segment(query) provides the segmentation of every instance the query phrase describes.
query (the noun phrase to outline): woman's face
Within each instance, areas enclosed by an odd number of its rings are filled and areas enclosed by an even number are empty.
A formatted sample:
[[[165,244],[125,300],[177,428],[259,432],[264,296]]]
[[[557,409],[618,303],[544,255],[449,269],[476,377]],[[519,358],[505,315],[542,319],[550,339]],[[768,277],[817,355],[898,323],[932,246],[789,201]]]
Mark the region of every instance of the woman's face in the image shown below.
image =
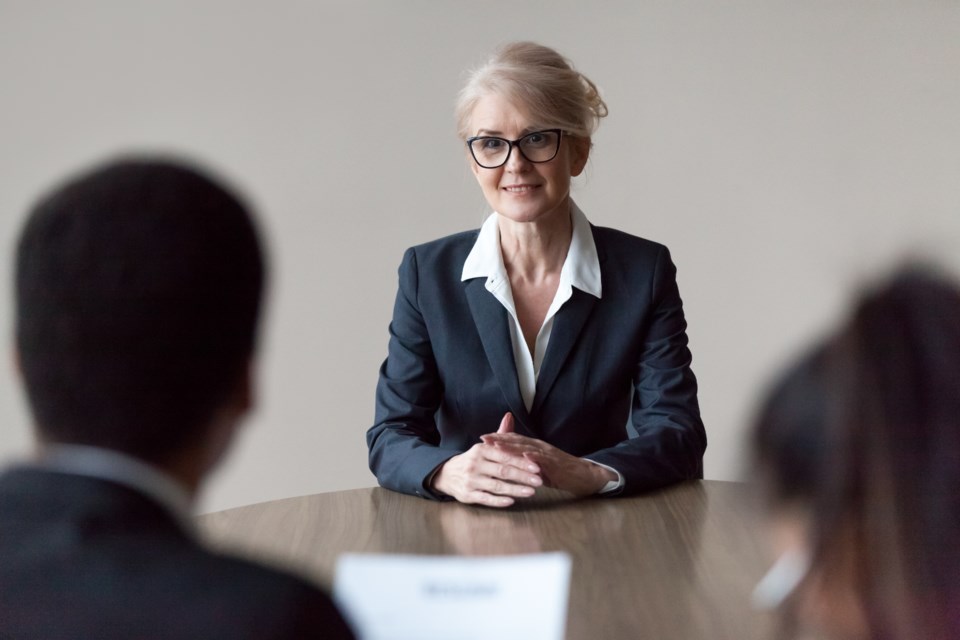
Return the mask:
[[[580,174],[585,166],[589,150],[589,140],[563,136],[558,153],[552,160],[542,163],[530,163],[514,146],[505,165],[492,169],[480,167],[469,157],[469,162],[486,199],[494,211],[516,222],[544,222],[569,212],[569,191],[571,178]],[[489,135],[515,140],[526,134],[540,129],[527,113],[502,96],[492,93],[480,98],[472,112],[470,136]]]

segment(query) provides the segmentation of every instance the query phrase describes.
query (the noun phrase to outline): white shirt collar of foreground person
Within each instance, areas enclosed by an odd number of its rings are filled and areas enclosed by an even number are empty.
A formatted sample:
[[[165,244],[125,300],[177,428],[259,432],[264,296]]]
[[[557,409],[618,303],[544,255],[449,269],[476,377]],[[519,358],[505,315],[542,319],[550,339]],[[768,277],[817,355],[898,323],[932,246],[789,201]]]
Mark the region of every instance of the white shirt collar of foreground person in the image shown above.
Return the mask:
[[[193,502],[187,489],[167,474],[136,458],[113,450],[86,445],[64,444],[52,444],[45,447],[35,462],[35,466],[47,471],[84,476],[116,483],[146,495],[168,510],[187,531],[193,531],[192,516]]]
[[[574,287],[599,299],[602,295],[601,275],[598,255],[589,221],[577,205],[571,201],[572,232],[570,245],[560,275],[557,291],[538,333],[532,355],[527,347],[518,318],[509,279],[502,257],[500,242],[499,217],[496,212],[491,213],[482,225],[475,243],[464,263],[461,279],[486,278],[485,287],[504,306],[512,320],[509,324],[512,347],[521,395],[527,410],[532,408],[536,391],[536,383],[549,342],[556,313],[571,298]],[[619,479],[608,483],[600,492],[604,493],[618,489],[623,485],[623,476],[616,470],[601,464],[617,474]]]

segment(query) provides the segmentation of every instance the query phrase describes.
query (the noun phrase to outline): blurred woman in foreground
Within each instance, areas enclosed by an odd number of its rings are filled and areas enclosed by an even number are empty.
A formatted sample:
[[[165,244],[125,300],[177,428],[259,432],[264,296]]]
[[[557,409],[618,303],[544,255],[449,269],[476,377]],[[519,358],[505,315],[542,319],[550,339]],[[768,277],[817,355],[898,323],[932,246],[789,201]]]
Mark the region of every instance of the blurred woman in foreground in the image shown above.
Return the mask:
[[[944,640],[960,638],[960,289],[945,279],[926,270],[907,269],[860,299],[847,323],[791,368],[767,396],[752,434],[754,462],[764,482],[775,544],[782,556],[754,594],[766,605],[779,605],[784,611],[784,636],[811,637]]]

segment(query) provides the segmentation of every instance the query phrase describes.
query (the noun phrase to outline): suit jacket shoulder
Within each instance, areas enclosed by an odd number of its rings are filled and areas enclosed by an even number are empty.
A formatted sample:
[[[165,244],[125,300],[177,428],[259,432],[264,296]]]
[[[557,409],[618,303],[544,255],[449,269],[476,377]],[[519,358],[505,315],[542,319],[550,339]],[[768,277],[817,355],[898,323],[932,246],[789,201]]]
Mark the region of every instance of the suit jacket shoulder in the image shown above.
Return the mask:
[[[416,245],[410,248],[419,255],[434,259],[451,254],[456,255],[462,253],[464,258],[473,246],[478,236],[479,229],[474,229],[453,234]]]
[[[195,540],[165,508],[130,488],[102,480],[23,467],[0,475],[0,622],[0,638],[40,638],[115,637],[187,638],[210,637],[250,638],[353,637],[327,595],[303,579],[209,550]]]
[[[635,268],[648,268],[654,265],[661,255],[669,253],[666,246],[658,242],[630,234],[619,230],[606,227],[592,226],[593,235],[601,263],[612,259],[616,264],[631,265]]]
[[[454,234],[410,247],[404,254],[401,270],[408,265],[415,265],[422,271],[427,272],[431,278],[460,280],[463,263],[477,240],[479,229]]]

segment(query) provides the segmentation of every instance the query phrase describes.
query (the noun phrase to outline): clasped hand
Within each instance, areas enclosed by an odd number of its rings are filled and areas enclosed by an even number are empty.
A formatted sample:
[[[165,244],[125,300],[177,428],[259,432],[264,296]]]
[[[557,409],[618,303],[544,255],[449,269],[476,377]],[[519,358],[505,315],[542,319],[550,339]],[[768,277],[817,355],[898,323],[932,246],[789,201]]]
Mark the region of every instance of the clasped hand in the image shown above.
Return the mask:
[[[610,480],[616,480],[616,474],[589,461],[571,455],[543,441],[514,433],[514,417],[508,412],[502,420],[497,432],[481,436],[481,441],[465,452],[451,458],[443,464],[433,478],[432,488],[465,503],[474,503],[494,507],[508,507],[518,498],[531,497],[538,486],[546,486],[566,491],[578,496],[590,495],[597,492]]]

